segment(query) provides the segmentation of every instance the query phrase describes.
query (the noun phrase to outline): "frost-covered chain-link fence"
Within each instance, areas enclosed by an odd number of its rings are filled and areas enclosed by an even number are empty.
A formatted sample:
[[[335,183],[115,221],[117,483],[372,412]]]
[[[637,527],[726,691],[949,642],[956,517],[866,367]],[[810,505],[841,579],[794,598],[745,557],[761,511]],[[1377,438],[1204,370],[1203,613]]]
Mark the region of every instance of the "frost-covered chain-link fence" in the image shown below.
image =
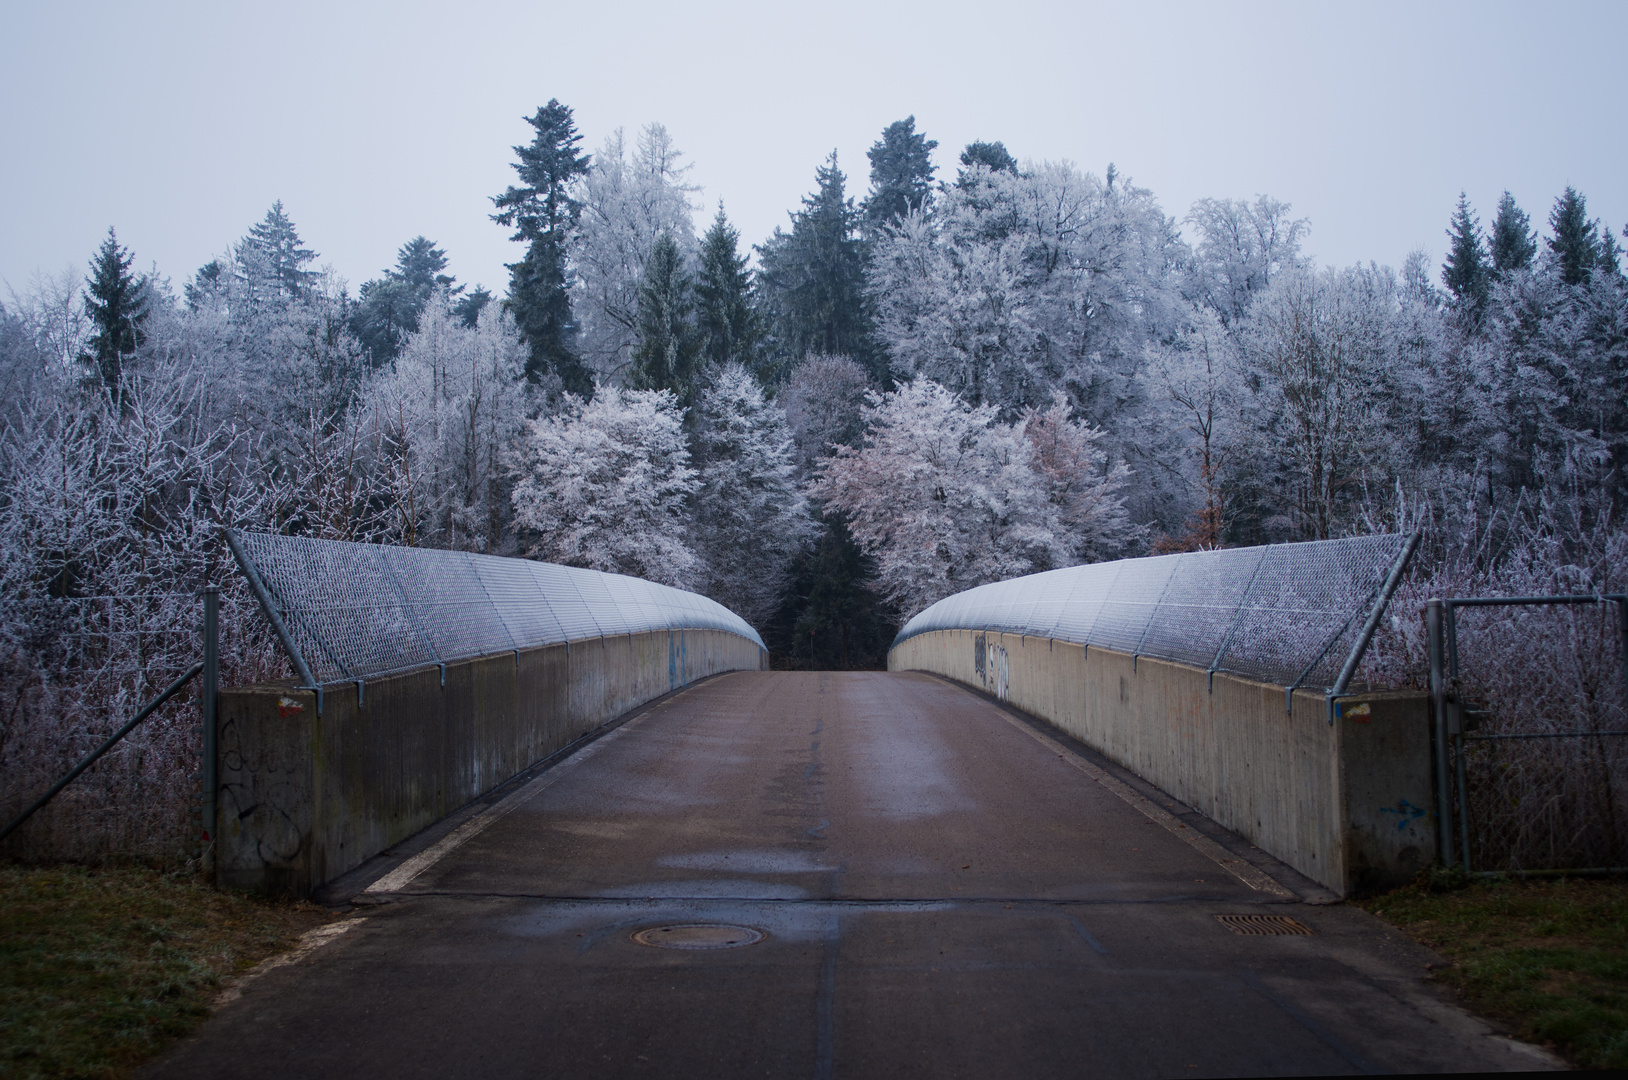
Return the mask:
[[[355,679],[488,654],[569,641],[657,630],[710,629],[729,631],[763,646],[759,633],[727,608],[698,594],[627,576],[514,558],[242,532],[234,537],[246,565],[263,584],[299,655],[319,682]]]
[[[10,820],[202,656],[200,596],[194,591],[154,590],[121,595],[5,597],[8,633],[0,637],[0,823]],[[107,858],[149,860],[173,865],[197,854],[199,712],[196,681],[151,716],[3,842],[7,857],[96,861]],[[221,596],[221,664],[223,684],[255,682],[287,671],[246,584],[227,580]]]
[[[1285,686],[1333,687],[1387,576],[1402,556],[1409,539],[1400,533],[1324,541],[1194,552],[1071,567],[986,585],[945,598],[909,620],[894,642],[941,628],[1001,631],[1051,638],[1237,674]]]

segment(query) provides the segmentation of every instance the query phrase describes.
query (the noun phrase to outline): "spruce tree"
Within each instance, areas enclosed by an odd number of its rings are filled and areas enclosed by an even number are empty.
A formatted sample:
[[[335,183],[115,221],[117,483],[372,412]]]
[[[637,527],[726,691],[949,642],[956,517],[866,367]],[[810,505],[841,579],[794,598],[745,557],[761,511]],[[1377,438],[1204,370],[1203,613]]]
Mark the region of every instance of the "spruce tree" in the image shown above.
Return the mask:
[[[305,247],[293,222],[278,199],[262,221],[252,226],[248,235],[238,246],[240,259],[250,266],[253,273],[264,275],[267,283],[283,301],[298,301],[306,296],[317,273],[305,268],[318,257],[317,253]]]
[[[880,138],[867,152],[871,167],[871,190],[864,207],[867,226],[872,231],[923,206],[930,197],[933,171],[930,154],[939,144],[915,131],[913,115],[886,127]]]
[[[513,147],[519,160],[513,164],[522,182],[492,199],[498,211],[492,220],[515,229],[512,239],[528,245],[523,260],[507,266],[512,276],[507,304],[528,347],[527,376],[535,381],[549,367],[558,372],[565,390],[588,396],[593,384],[574,349],[575,326],[571,309],[567,261],[569,232],[581,207],[571,194],[574,182],[589,171],[590,158],[579,150],[581,136],[576,132],[571,109],[552,99],[527,120],[536,133],[531,144]]]
[[[739,232],[728,224],[721,201],[718,213],[702,241],[698,279],[696,283],[697,323],[703,358],[710,364],[720,366],[738,362],[756,374],[757,348],[760,339],[759,320],[753,302],[752,283],[746,257],[738,252]]]
[[[367,281],[360,287],[358,301],[350,320],[350,328],[368,352],[375,366],[382,366],[392,361],[406,336],[418,330],[419,319],[435,288],[445,287],[453,297],[462,292],[454,277],[441,272],[447,267],[446,253],[420,234],[402,246],[398,252],[396,268],[385,272],[384,278]]]
[[[957,185],[964,188],[969,180],[968,171],[975,166],[982,166],[994,172],[1016,172],[1018,164],[1000,141],[990,142],[974,141],[965,147],[959,157],[961,168],[958,174]]]
[[[765,291],[776,362],[784,369],[810,353],[848,356],[870,369],[878,381],[886,382],[885,365],[875,346],[865,288],[865,262],[862,242],[856,235],[859,214],[845,194],[845,181],[834,150],[826,164],[817,168],[817,191],[803,198],[803,210],[793,213],[791,234],[778,230],[760,250],[759,280]]]
[[[1569,185],[1556,202],[1549,219],[1551,236],[1547,242],[1552,263],[1566,286],[1586,284],[1599,260],[1600,248],[1597,223],[1587,220],[1585,198]]]
[[[1490,245],[1493,273],[1500,278],[1512,272],[1529,269],[1536,254],[1536,240],[1532,233],[1528,215],[1520,209],[1507,189],[1501,197],[1491,232]]]
[[[1487,302],[1491,276],[1477,220],[1470,209],[1466,194],[1462,192],[1448,230],[1449,248],[1442,271],[1442,281],[1452,295],[1458,307],[1479,317]]]
[[[117,399],[119,395],[125,361],[143,344],[145,337],[143,326],[150,313],[150,296],[147,277],[132,274],[133,255],[117,243],[114,229],[110,228],[107,236],[91,263],[83,309],[93,328],[81,359],[96,380]]]
[[[682,405],[689,406],[695,399],[697,340],[690,318],[692,308],[691,281],[684,267],[682,254],[671,233],[663,232],[656,239],[645,267],[644,278],[639,291],[637,316],[638,342],[633,353],[634,369],[631,382],[636,389],[674,391]]]

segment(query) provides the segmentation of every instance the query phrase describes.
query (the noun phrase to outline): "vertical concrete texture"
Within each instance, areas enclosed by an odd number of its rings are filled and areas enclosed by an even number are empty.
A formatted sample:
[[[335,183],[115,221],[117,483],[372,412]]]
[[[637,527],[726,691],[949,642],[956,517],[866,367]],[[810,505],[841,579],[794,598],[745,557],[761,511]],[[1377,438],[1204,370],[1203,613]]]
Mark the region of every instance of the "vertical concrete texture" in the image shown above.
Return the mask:
[[[889,653],[889,669],[930,671],[978,688],[1065,731],[1341,895],[1362,894],[1405,882],[1436,858],[1427,698],[1422,692],[1351,694],[1339,700],[1333,725],[1322,693],[1302,691],[1293,694],[1293,712],[1286,712],[1284,688],[1218,672],[1211,681],[1202,669],[1052,639],[990,632],[951,629],[908,638]]]
[[[219,822],[216,843],[217,880],[222,886],[262,892],[303,895],[443,817],[594,729],[657,697],[714,673],[765,668],[765,657],[756,642],[716,630],[664,630],[508,652],[391,675],[325,686],[320,716],[315,694],[285,682],[221,690],[219,713]]]

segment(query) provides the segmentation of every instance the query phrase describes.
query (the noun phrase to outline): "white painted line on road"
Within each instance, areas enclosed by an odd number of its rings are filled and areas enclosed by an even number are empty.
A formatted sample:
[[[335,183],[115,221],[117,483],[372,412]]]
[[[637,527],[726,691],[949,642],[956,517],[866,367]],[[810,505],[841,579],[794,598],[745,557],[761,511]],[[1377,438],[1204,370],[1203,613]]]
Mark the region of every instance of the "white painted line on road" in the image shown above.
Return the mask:
[[[315,928],[302,935],[294,948],[288,952],[266,959],[232,982],[216,996],[212,1006],[217,1009],[241,998],[246,985],[273,970],[299,962],[320,947],[340,936],[364,921],[366,917],[354,917]]]
[[[515,792],[470,818],[435,844],[410,858],[363,890],[363,894],[398,892],[425,871],[453,851],[560,779],[565,772],[591,757],[660,707],[652,710],[630,720],[549,768],[539,776]]]
[[[1150,819],[1180,838],[1252,889],[1291,899],[1297,898],[1294,893],[1251,864],[1232,855],[1214,841],[1182,823],[1174,816],[1121,781],[1071,751],[1067,747],[1003,710],[1002,715],[1009,723],[1055,753],[1068,764],[1103,786]]]

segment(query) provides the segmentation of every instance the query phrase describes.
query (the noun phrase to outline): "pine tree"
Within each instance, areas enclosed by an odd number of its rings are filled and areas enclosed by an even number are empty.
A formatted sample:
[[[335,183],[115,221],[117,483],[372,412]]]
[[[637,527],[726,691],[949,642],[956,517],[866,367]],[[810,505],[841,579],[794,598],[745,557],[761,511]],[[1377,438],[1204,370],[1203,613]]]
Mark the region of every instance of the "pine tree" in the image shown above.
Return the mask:
[[[1530,268],[1537,251],[1535,238],[1532,234],[1528,215],[1520,209],[1507,189],[1501,197],[1491,232],[1490,244],[1493,273],[1500,278],[1512,272]]]
[[[1615,277],[1622,277],[1620,258],[1622,251],[1609,227],[1601,227],[1600,232],[1601,241],[1596,267]],[[1628,238],[1628,228],[1624,229],[1624,235]]]
[[[580,207],[572,195],[573,182],[588,172],[591,159],[577,148],[582,136],[576,132],[571,109],[552,99],[526,121],[536,130],[531,145],[513,147],[519,160],[513,164],[523,186],[511,186],[492,200],[498,210],[492,220],[516,230],[511,239],[528,244],[524,259],[508,266],[512,277],[507,304],[529,349],[527,376],[535,381],[549,367],[558,372],[565,390],[584,395],[592,393],[592,381],[574,351],[575,328],[568,289],[568,235]]]
[[[915,131],[913,115],[886,127],[880,138],[867,152],[871,167],[871,191],[864,208],[868,227],[873,230],[922,207],[930,197],[933,171],[929,155],[939,144]]]
[[[91,264],[84,303],[85,313],[94,328],[81,359],[110,394],[119,397],[125,358],[135,353],[145,340],[143,325],[151,312],[148,277],[132,275],[133,255],[117,243],[112,227]]]
[[[490,291],[477,284],[474,288],[457,300],[453,307],[454,314],[458,316],[463,326],[472,329],[478,325],[481,314],[493,298]]]
[[[1580,285],[1587,282],[1600,258],[1600,243],[1597,223],[1589,221],[1586,214],[1586,200],[1569,184],[1556,202],[1549,219],[1552,236],[1547,242],[1552,263],[1558,271],[1563,285]]]
[[[633,355],[634,367],[632,383],[639,390],[671,390],[683,407],[692,404],[695,396],[698,343],[690,317],[692,309],[691,280],[684,267],[682,254],[670,233],[663,232],[656,240],[646,265],[638,303],[638,343]]]
[[[702,240],[699,273],[696,284],[697,310],[697,328],[701,337],[701,350],[705,361],[716,366],[738,363],[754,371],[760,332],[748,261],[738,250],[739,232],[728,224],[721,201],[717,216]]]
[[[304,268],[318,257],[317,253],[305,247],[293,222],[278,199],[262,221],[252,226],[248,235],[238,246],[239,259],[249,267],[252,276],[263,276],[263,280],[283,301],[298,301],[306,296],[317,273]]]
[[[1471,210],[1465,193],[1462,192],[1448,230],[1449,248],[1442,272],[1442,280],[1460,308],[1469,312],[1478,318],[1485,308],[1489,293],[1491,275],[1477,220]]]
[[[969,170],[976,166],[981,166],[993,172],[1016,172],[1018,164],[1000,141],[990,142],[974,141],[966,146],[958,158],[962,169],[958,172],[957,185],[964,188],[969,181]]]
[[[463,291],[452,276],[441,273],[447,266],[446,253],[420,234],[399,249],[396,268],[385,272],[384,278],[367,281],[360,287],[358,302],[350,320],[350,329],[367,350],[375,366],[383,366],[394,360],[405,337],[417,331],[420,317],[436,287],[446,288],[450,296],[456,296]]]
[[[834,150],[826,164],[817,168],[817,191],[802,199],[803,209],[792,214],[793,229],[789,235],[779,229],[760,249],[760,282],[764,288],[777,362],[783,370],[810,353],[850,356],[885,381],[885,373],[874,370],[885,365],[876,349],[865,287],[865,263],[862,242],[855,234],[859,215],[844,191],[845,180]]]

